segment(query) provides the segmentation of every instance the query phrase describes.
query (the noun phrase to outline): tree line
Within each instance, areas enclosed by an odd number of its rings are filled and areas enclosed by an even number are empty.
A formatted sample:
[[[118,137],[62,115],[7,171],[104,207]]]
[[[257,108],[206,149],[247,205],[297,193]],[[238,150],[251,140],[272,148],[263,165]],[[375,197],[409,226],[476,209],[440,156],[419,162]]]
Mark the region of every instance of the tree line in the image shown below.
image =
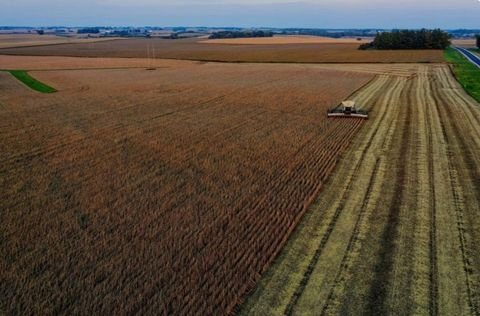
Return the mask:
[[[85,28],[82,28],[77,30],[77,33],[80,34],[86,34],[90,33],[92,34],[96,34],[100,33],[100,29],[95,27],[89,27]]]
[[[368,49],[380,49],[378,50],[387,49],[446,49],[450,44],[450,34],[439,29],[430,30],[424,29],[419,30],[395,30],[391,32],[378,32],[373,42],[364,44],[363,44],[358,48],[363,50]]]
[[[476,44],[477,48],[479,48],[480,50],[480,34],[476,34]]]
[[[273,32],[268,31],[256,30],[248,30],[244,31],[221,31],[212,33],[209,37],[209,39],[218,39],[239,38],[263,37],[273,37]]]

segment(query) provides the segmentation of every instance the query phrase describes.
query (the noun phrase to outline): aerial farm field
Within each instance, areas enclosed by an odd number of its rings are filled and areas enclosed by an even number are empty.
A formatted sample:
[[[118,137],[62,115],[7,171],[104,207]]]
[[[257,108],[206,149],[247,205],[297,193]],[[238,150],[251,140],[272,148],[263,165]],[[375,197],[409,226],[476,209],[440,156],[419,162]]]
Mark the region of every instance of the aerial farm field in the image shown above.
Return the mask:
[[[121,41],[0,49],[0,170],[0,314],[102,314],[221,315],[235,313],[243,315],[384,314],[470,315],[480,313],[480,201],[480,105],[466,94],[443,59],[443,51],[359,51],[354,43],[211,44],[192,39],[175,41],[127,39]],[[326,110],[349,98],[370,112],[370,119],[327,119]],[[43,94],[29,89],[5,70],[21,70],[58,92]],[[156,45],[157,59],[147,58],[147,46]]]
[[[439,50],[376,51],[366,51],[358,50],[359,43],[315,43],[273,44],[241,45],[237,44],[207,44],[211,40],[187,39],[172,40],[154,39],[124,39],[126,40],[83,44],[69,44],[20,48],[0,49],[0,55],[68,56],[79,57],[115,57],[146,58],[148,54],[148,47],[155,48],[156,58],[179,59],[205,61],[243,62],[310,63],[390,63],[396,62],[411,63],[428,63],[443,62],[443,52]]]
[[[0,310],[8,314],[81,313],[117,314],[122,311],[169,314],[223,314],[231,310],[256,282],[280,249],[310,203],[316,196],[363,122],[359,120],[326,120],[325,111],[371,80],[374,75],[292,65],[201,64],[187,61],[180,66],[160,68],[154,71],[140,69],[30,71],[31,76],[59,90],[52,94],[40,94],[29,90],[6,72],[0,73],[0,169],[1,181],[0,220],[2,224],[0,251]],[[15,64],[25,70],[32,57],[24,57],[26,65]]]

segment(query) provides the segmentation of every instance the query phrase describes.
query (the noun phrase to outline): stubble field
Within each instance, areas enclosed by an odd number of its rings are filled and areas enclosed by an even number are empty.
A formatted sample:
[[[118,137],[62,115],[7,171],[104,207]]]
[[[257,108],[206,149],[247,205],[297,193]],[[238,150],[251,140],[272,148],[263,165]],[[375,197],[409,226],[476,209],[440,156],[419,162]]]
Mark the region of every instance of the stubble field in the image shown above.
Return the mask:
[[[476,40],[474,39],[453,39],[452,42],[453,45],[468,48],[476,48]]]
[[[168,67],[152,71],[137,69],[32,71],[32,76],[55,87],[59,92],[43,96],[27,89],[8,74],[0,72],[0,196],[0,220],[2,224],[0,250],[0,311],[9,314],[93,314],[143,313],[162,314],[224,314],[230,312],[256,282],[280,249],[310,203],[317,195],[363,121],[326,120],[325,111],[374,78],[371,74],[345,72],[291,65],[223,65],[185,62],[184,67]]]

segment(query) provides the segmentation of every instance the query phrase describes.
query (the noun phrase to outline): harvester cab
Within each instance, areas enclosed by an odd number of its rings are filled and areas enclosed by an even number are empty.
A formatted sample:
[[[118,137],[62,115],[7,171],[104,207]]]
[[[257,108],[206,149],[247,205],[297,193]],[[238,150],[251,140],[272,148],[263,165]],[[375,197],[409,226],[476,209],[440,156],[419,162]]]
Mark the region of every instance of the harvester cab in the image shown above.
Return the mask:
[[[347,101],[343,101],[339,107],[338,105],[335,109],[328,110],[327,115],[329,117],[341,117],[362,118],[367,119],[368,117],[368,112],[366,111],[361,110],[357,109],[354,101],[348,100]]]

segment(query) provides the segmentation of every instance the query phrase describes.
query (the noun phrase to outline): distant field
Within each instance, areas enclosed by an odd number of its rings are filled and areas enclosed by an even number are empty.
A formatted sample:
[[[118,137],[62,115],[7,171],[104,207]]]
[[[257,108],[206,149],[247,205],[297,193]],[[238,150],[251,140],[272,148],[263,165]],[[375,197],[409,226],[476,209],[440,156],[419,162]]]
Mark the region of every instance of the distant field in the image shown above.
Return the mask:
[[[46,71],[55,70],[71,70],[94,69],[119,69],[142,68],[157,67],[158,69],[171,68],[181,68],[204,64],[204,62],[182,60],[160,59],[150,60],[143,58],[101,58],[73,57],[45,56],[28,56],[0,55],[0,69],[9,70],[21,69],[30,70],[42,70]],[[418,66],[413,63],[397,63],[387,64],[383,63],[371,64],[363,64],[359,63],[351,64],[336,64],[322,63],[324,64],[307,65],[313,69],[351,71],[359,73],[376,74],[392,74],[398,76],[409,76]]]
[[[476,46],[476,40],[474,39],[453,39],[452,42],[453,45],[469,48],[475,48]]]
[[[180,66],[149,71],[142,69],[32,71],[30,75],[60,90],[53,94],[40,94],[30,90],[6,72],[0,72],[0,213],[1,231],[0,254],[0,314],[173,314],[226,315],[254,285],[287,238],[312,200],[317,196],[340,157],[364,122],[360,120],[327,120],[324,112],[372,79],[373,74],[338,71],[303,65],[259,65],[179,62]]]
[[[38,46],[71,43],[94,43],[99,42],[117,40],[121,38],[90,38],[68,37],[64,37],[52,35],[19,34],[11,35],[13,34],[0,34],[0,49],[3,48],[21,47]]]
[[[91,44],[67,44],[51,46],[43,46],[23,48],[0,49],[0,54],[17,55],[98,57],[122,57],[147,58],[147,46],[155,46],[156,58],[181,59],[207,61],[245,62],[275,62],[320,63],[359,63],[363,62],[382,63],[390,63],[443,62],[443,52],[439,50],[378,51],[364,51],[358,50],[358,44],[335,44],[329,43],[307,44],[257,45],[233,45],[219,44],[211,45],[203,44],[197,39],[165,40],[158,39],[124,39],[126,40],[95,43],[93,47]]]
[[[139,68],[156,67],[160,68],[171,67],[179,67],[188,66],[197,63],[193,61],[183,61],[159,59],[154,60],[150,60],[143,58],[92,58],[70,57],[48,56],[24,56],[0,55],[0,69],[7,70],[23,69],[28,70],[41,70],[96,69],[123,68]]]
[[[212,39],[200,42],[200,43],[215,44],[250,45],[265,45],[272,44],[276,45],[281,44],[317,44],[321,43],[326,44],[359,44],[370,42],[374,38],[358,40],[355,38],[342,38],[338,39],[326,37],[314,36],[273,36],[275,37],[251,38],[220,39]]]

